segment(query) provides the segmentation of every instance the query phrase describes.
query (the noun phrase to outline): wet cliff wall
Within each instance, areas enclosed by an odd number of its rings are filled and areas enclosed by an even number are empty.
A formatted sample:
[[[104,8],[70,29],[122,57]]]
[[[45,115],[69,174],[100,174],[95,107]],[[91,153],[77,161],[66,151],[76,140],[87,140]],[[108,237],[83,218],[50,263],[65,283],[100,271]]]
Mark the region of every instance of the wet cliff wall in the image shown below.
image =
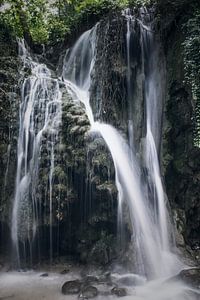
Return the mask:
[[[16,167],[17,147],[18,128],[19,122],[18,116],[20,100],[20,61],[18,58],[18,54],[17,43],[14,38],[10,33],[8,29],[1,24],[0,29],[0,106],[0,177],[0,226],[1,244],[0,248],[4,247],[7,251],[7,244],[9,241],[9,224],[12,201],[14,196]]]
[[[167,7],[163,2],[164,8],[161,4],[161,15],[160,30],[166,57],[167,75],[167,93],[164,111],[163,146],[163,156],[162,161],[167,193],[171,204],[174,210],[174,216],[177,223],[176,225],[178,229],[177,241],[179,246],[183,246],[184,242],[194,250],[193,255],[199,259],[199,248],[200,212],[199,190],[200,186],[199,178],[200,174],[200,167],[199,163],[200,149],[194,145],[195,111],[196,101],[192,93],[192,88],[186,79],[185,65],[188,61],[184,61],[184,44],[186,37],[186,28],[185,24],[193,18],[198,13],[199,5],[200,4],[181,0],[178,6],[169,2]]]

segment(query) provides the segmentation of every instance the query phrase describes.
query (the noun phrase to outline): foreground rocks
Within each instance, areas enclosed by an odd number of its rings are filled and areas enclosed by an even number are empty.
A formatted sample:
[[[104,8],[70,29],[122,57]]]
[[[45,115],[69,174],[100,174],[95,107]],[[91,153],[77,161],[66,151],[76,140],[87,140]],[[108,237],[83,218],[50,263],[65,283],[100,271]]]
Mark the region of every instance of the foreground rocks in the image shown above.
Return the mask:
[[[200,268],[191,268],[193,269],[188,269],[182,270],[178,276],[181,280],[183,280],[186,284],[190,285],[195,288],[199,289],[200,287]]]
[[[123,297],[127,295],[127,292],[125,288],[114,286],[116,287],[109,288],[109,291],[101,291],[95,286],[91,285],[90,286],[88,281],[87,280],[83,281],[77,279],[77,280],[70,281],[66,281],[63,285],[61,290],[63,295],[76,295],[80,298],[85,299],[91,299],[96,297],[100,294],[109,296],[110,295],[114,295],[118,297]],[[102,284],[102,282],[95,279],[95,283],[94,284],[98,286]],[[105,287],[109,285],[110,285],[110,283],[108,284],[104,283]]]
[[[125,288],[121,288],[115,287],[111,290],[111,293],[119,297],[123,297],[127,295],[126,289]]]
[[[81,298],[86,299],[95,298],[98,294],[98,289],[96,287],[92,286],[88,286],[84,288],[83,287],[82,293],[78,296]]]
[[[75,281],[68,281],[63,284],[62,289],[62,293],[65,295],[69,295],[78,294],[81,290],[82,283],[78,280],[73,280]]]

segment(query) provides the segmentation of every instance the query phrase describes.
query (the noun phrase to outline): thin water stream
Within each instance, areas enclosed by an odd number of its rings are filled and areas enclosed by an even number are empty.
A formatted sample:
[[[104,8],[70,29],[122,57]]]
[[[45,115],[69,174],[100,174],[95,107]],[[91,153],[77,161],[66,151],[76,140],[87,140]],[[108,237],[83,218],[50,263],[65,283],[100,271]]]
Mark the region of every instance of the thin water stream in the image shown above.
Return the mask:
[[[33,61],[26,48],[23,42],[19,42],[19,50],[20,56],[24,64],[24,68],[31,69],[31,75],[25,79],[22,88],[22,101],[20,107],[20,113],[18,145],[18,159],[17,166],[16,187],[12,215],[12,233],[13,249],[14,253],[17,257],[17,265],[20,266],[19,238],[21,241],[28,240],[29,242],[30,256],[32,256],[32,247],[38,224],[38,217],[40,200],[36,199],[39,176],[40,154],[45,134],[47,137],[47,145],[49,153],[50,164],[49,181],[49,192],[50,210],[49,214],[50,224],[50,228],[52,223],[52,175],[54,167],[54,145],[59,142],[59,130],[61,123],[61,94],[58,80],[52,78],[50,71],[45,65]],[[52,228],[50,230],[50,256],[52,256]],[[26,256],[27,248],[25,244],[23,256]]]

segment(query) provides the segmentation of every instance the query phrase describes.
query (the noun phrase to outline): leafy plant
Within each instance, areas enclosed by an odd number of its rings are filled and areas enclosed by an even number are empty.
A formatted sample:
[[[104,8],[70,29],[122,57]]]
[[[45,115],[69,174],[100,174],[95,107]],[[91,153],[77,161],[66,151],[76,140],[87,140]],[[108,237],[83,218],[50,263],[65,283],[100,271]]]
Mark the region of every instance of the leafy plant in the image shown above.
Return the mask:
[[[6,3],[10,4],[10,8],[1,13],[1,17],[5,24],[10,27],[16,36],[20,37],[28,35],[30,39],[37,43],[45,43],[48,39],[48,32],[46,16],[47,12],[46,1],[44,0],[30,0],[26,1],[20,0],[10,0]]]
[[[10,8],[1,13],[1,19],[12,31],[18,37],[24,37],[30,40],[34,43],[41,43],[56,42],[61,40],[75,28],[91,18],[98,20],[98,18],[106,14],[112,10],[120,10],[130,5],[133,6],[137,6],[149,4],[150,0],[55,0],[49,3],[47,0],[10,0],[6,1],[10,6]],[[5,2],[1,0],[0,5]]]

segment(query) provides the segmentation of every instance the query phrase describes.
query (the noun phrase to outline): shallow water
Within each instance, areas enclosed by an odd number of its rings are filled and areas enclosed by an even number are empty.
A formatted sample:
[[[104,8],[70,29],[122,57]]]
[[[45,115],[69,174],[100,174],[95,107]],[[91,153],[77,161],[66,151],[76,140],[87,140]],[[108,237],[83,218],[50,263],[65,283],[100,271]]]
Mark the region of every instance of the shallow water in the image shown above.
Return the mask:
[[[29,300],[27,299],[36,300],[62,300],[67,299],[69,300],[78,299],[78,295],[72,296],[71,295],[67,296],[61,294],[61,288],[64,282],[70,280],[74,280],[80,278],[79,272],[71,272],[68,274],[62,275],[53,271],[48,272],[48,277],[41,277],[41,274],[45,273],[45,271],[33,271],[21,272],[13,271],[11,272],[0,272],[0,299]],[[187,287],[179,281],[163,280],[157,280],[144,283],[141,278],[136,278],[136,282],[137,286],[133,287],[129,285],[121,284],[118,286],[125,287],[128,295],[122,299],[126,300],[195,300],[200,299],[200,297],[192,295],[189,287]],[[111,295],[111,289],[120,282],[120,278],[124,280],[125,275],[113,274],[111,277],[114,285],[100,284],[95,285],[98,289],[100,293],[96,299],[102,300],[107,299],[117,299],[116,296]]]
[[[61,288],[63,283],[68,280],[77,278],[70,274],[70,276],[66,275],[64,276],[59,274],[53,273],[49,273],[49,277],[40,277],[40,275],[45,272],[39,272],[30,271],[26,272],[16,272],[0,273],[0,299],[29,300],[27,299],[36,300],[44,300],[46,299],[51,300],[60,299],[58,300],[69,299],[76,299],[76,297],[61,295]]]

